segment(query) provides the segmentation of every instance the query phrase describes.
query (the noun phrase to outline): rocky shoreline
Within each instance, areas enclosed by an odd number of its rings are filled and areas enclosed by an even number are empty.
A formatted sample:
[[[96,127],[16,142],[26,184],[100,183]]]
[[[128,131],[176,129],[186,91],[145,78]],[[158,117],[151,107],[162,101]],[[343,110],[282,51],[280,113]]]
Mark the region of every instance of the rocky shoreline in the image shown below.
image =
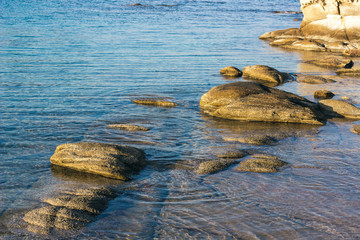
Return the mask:
[[[236,81],[214,87],[202,96],[199,102],[200,111],[206,116],[223,119],[244,122],[311,125],[320,126],[325,125],[329,119],[344,118],[351,121],[360,119],[360,109],[346,100],[332,99],[336,94],[326,90],[314,91],[314,99],[322,99],[317,102],[311,101],[301,96],[275,88],[290,81],[296,81],[302,84],[330,84],[337,81],[325,76],[286,73],[269,66],[261,65],[245,66],[242,70],[233,66],[226,67],[220,70],[220,75]],[[260,38],[271,41],[270,45],[293,49],[330,52],[341,52],[349,57],[340,57],[336,55],[332,55],[321,61],[309,61],[306,63],[333,68],[336,75],[345,75],[360,76],[360,70],[352,67],[358,62],[353,57],[359,56],[360,42],[358,33],[359,27],[352,24],[353,18],[346,17],[352,5],[360,9],[359,1],[301,1],[302,7],[305,16],[300,29],[294,29],[280,30],[263,34]],[[25,213],[22,219],[27,225],[28,230],[35,233],[48,234],[52,229],[71,230],[78,230],[91,222],[106,209],[108,203],[121,194],[108,187],[101,187],[89,187],[68,189],[56,192],[55,196],[47,197],[42,201],[42,206]],[[67,170],[97,175],[117,181],[129,181],[147,165],[146,154],[143,150],[134,147],[104,143],[77,142],[59,145],[50,159],[52,165],[60,166]],[[243,149],[236,149],[222,152],[211,159],[195,161],[189,164],[190,170],[199,175],[215,174],[233,166],[239,172],[276,173],[287,167],[296,167],[274,155],[256,153],[247,151]],[[241,135],[223,140],[227,142],[240,142],[246,144],[258,146],[276,144],[279,140],[298,135],[293,132],[279,132],[269,134],[259,134]],[[343,29],[342,34],[328,35],[328,29],[321,30],[323,26],[337,17],[313,18],[320,11],[331,12],[336,17],[336,8],[339,16],[343,17],[345,26],[351,26]],[[133,104],[140,104],[149,107],[181,107],[176,103],[165,98],[134,99]],[[122,131],[141,132],[151,131],[151,128],[127,123],[108,124],[108,127]],[[355,125],[351,130],[354,134],[360,134],[359,125]],[[319,34],[315,34],[313,29],[320,29]]]

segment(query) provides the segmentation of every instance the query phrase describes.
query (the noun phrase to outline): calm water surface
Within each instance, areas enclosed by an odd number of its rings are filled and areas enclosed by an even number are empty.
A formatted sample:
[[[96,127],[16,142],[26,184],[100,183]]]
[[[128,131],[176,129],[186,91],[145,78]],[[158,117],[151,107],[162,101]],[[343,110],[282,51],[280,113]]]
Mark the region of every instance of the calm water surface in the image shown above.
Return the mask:
[[[348,131],[357,122],[334,120],[321,127],[280,124],[242,123],[211,118],[201,114],[198,105],[201,96],[214,86],[234,81],[223,79],[218,73],[221,68],[231,65],[241,68],[248,65],[265,64],[290,73],[304,72],[333,74],[332,70],[320,68],[303,63],[306,59],[323,58],[325,54],[286,51],[270,47],[267,43],[258,40],[258,36],[268,31],[300,26],[301,14],[276,14],[272,11],[299,11],[300,5],[297,0],[266,1],[254,0],[205,1],[201,0],[153,1],[141,1],[142,6],[131,6],[135,1],[91,0],[3,1],[0,6],[0,67],[0,147],[0,239],[59,239],[302,239],[360,239],[360,137]],[[79,141],[92,141],[131,145],[145,150],[150,164],[131,181],[126,183],[87,176],[66,173],[50,167],[49,159],[59,144]],[[42,205],[42,200],[60,187],[71,188],[75,187],[110,186],[122,192],[119,196],[109,203],[109,207],[85,228],[75,232],[55,232],[45,235],[28,232],[21,218],[27,212]],[[236,165],[216,174],[201,176],[192,170],[201,160],[215,159],[216,152],[226,148],[278,155],[291,165],[276,174],[243,173],[235,170]],[[292,82],[278,87],[313,100],[313,90],[325,88],[335,92],[337,97],[349,96],[355,105],[360,106],[360,79],[334,77],[337,83],[325,85],[309,85]],[[223,141],[224,138],[269,133],[286,133],[288,137],[271,146],[257,146]],[[179,104],[176,108],[163,108],[135,105],[131,100],[142,97],[166,97]],[[133,133],[107,128],[111,123],[131,123],[151,128],[147,133]]]

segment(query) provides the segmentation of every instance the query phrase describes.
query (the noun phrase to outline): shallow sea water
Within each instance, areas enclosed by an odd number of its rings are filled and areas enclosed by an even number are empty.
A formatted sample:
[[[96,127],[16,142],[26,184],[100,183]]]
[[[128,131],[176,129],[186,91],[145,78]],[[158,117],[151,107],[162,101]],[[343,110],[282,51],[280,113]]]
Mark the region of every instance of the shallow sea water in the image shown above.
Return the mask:
[[[302,14],[276,14],[272,11],[299,11],[301,4],[296,0],[264,1],[255,0],[225,1],[141,1],[142,6],[130,6],[136,1],[34,0],[1,1],[0,56],[0,147],[0,239],[263,239],[360,239],[360,137],[349,130],[357,121],[331,120],[324,126],[308,126],[288,124],[243,123],[212,118],[201,114],[199,107],[200,97],[214,86],[244,79],[228,80],[218,75],[221,68],[231,65],[241,68],[248,65],[264,64],[289,73],[306,73],[334,75],[333,70],[305,64],[305,60],[325,57],[325,53],[290,51],[274,48],[257,38],[264,32],[300,26]],[[92,141],[131,145],[145,150],[149,165],[129,182],[121,182],[84,174],[69,173],[50,166],[49,160],[57,145],[79,141]],[[84,228],[77,231],[54,231],[46,235],[28,231],[21,217],[27,212],[42,205],[42,200],[60,188],[110,186],[122,193],[109,203],[108,208]],[[208,175],[198,175],[192,170],[200,161],[214,159],[217,152],[224,149],[245,149],[251,152],[273,154],[291,164],[277,173],[265,174],[238,172],[235,165],[219,173]],[[348,95],[355,105],[360,106],[360,79],[333,76],[337,82],[325,85],[311,85],[292,82],[277,87],[311,99],[314,91],[323,88],[336,92],[336,99]],[[268,133],[285,134],[289,136],[270,146],[254,146],[241,143],[223,141],[227,138]],[[144,97],[166,97],[177,103],[178,107],[166,108],[136,105],[130,100]],[[129,123],[150,127],[148,132],[127,132],[106,127],[114,123]]]

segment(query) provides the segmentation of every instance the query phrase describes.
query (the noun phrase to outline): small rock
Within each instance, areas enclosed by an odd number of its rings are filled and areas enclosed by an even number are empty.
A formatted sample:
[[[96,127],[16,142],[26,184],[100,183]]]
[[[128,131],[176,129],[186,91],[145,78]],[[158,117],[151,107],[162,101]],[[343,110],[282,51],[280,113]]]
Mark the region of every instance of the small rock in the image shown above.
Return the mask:
[[[331,91],[325,90],[318,90],[314,92],[314,98],[321,99],[330,99],[334,97],[334,95]]]
[[[228,167],[236,162],[237,161],[233,159],[231,160],[216,160],[206,161],[201,163],[196,171],[196,173],[201,174],[209,174],[218,172]]]
[[[305,62],[308,63],[323,67],[342,68],[347,68],[345,69],[352,68],[354,64],[354,62],[350,59],[341,58],[333,56],[329,56],[325,58],[307,61]]]
[[[357,107],[352,104],[339,100],[329,99],[325,99],[327,100],[323,100],[319,101],[319,104],[328,115],[338,117],[335,115],[339,115],[346,118],[356,119],[360,119],[360,108]]]
[[[360,125],[354,125],[351,129],[352,132],[356,134],[360,135]]]
[[[248,66],[243,68],[242,73],[243,71],[243,77],[252,79],[264,81],[271,82],[279,84],[284,83],[287,79],[291,78],[290,74],[280,72],[277,70],[271,67],[264,65],[251,65],[253,66]]]
[[[82,172],[97,174],[106,177],[122,180],[130,180],[133,172],[138,171],[145,166],[145,153],[141,150],[133,147],[101,143],[88,143],[81,142],[75,143],[63,144],[57,147],[54,154],[50,159],[50,163],[57,165],[73,169]]]
[[[252,157],[241,162],[237,168],[238,171],[254,172],[263,173],[274,173],[279,171],[279,168],[284,166],[288,164],[288,163],[281,160],[278,157],[269,155],[254,155]]]
[[[310,75],[299,74],[296,79],[297,79],[298,83],[299,82],[310,84],[319,84],[332,83],[337,81],[334,81],[334,80],[318,76]]]
[[[150,105],[164,107],[173,107],[177,106],[177,104],[169,101],[163,100],[165,99],[151,98],[146,98],[142,99],[139,99],[133,100],[133,103],[143,105]]]
[[[220,74],[225,75],[223,76],[234,77],[241,77],[242,73],[238,68],[231,66],[227,66],[229,67],[226,67],[220,70]]]
[[[111,125],[107,125],[109,126],[107,127],[114,128],[127,131],[148,131],[151,129],[144,127],[135,125],[127,124],[109,124]]]

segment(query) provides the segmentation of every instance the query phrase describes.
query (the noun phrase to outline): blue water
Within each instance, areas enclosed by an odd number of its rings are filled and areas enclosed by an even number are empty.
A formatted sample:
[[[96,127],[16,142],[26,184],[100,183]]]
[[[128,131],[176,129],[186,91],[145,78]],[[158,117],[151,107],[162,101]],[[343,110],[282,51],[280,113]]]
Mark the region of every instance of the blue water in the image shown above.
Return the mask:
[[[224,79],[218,74],[221,68],[231,65],[241,68],[248,65],[265,64],[289,73],[304,72],[332,74],[331,70],[313,67],[303,63],[307,58],[322,57],[319,53],[294,52],[273,48],[258,38],[263,32],[300,26],[302,14],[276,14],[272,11],[300,11],[300,3],[296,0],[264,1],[254,0],[194,1],[141,1],[142,6],[132,6],[136,1],[35,0],[17,1],[2,1],[0,7],[0,107],[0,239],[20,239],[59,238],[55,235],[46,236],[27,231],[20,222],[26,212],[41,205],[41,201],[61,186],[84,185],[109,185],[122,191],[121,195],[109,203],[109,207],[90,224],[77,232],[63,233],[66,238],[93,239],[235,239],[360,239],[360,173],[360,161],[359,136],[348,131],[355,121],[331,121],[322,127],[312,127],[264,124],[245,124],[209,118],[201,114],[198,105],[201,96],[214,86],[234,81]],[[144,149],[150,164],[129,183],[91,181],[63,176],[50,168],[49,160],[56,147],[63,142],[91,141],[124,144]],[[213,175],[200,176],[189,170],[195,161],[214,158],[213,153],[220,147],[240,148],[276,155],[287,161],[293,166],[275,174],[241,173],[232,168]],[[278,87],[312,99],[313,90],[324,88],[334,91],[338,97],[349,96],[358,107],[360,102],[359,79],[349,78],[326,86],[303,85],[293,82]],[[224,137],[264,132],[289,131],[297,133],[272,146],[252,146],[224,141]],[[159,108],[132,104],[132,100],[144,97],[165,97],[177,103],[176,108]],[[112,123],[129,123],[150,127],[150,132],[136,133],[120,131],[106,126]]]

